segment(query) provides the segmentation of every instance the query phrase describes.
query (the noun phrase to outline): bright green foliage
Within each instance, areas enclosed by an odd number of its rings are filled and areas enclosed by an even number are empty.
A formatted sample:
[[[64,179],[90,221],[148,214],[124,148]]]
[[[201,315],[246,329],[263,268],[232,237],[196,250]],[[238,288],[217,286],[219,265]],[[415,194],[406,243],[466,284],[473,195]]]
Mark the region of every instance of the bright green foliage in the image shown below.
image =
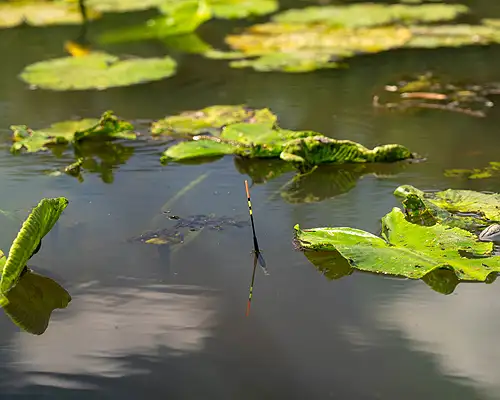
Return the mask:
[[[202,133],[210,133],[214,135],[218,135],[224,126],[241,122],[265,124],[271,127],[276,123],[277,117],[268,108],[260,109],[255,109],[249,108],[243,105],[220,105],[216,106],[212,106],[199,110],[185,111],[178,115],[170,116],[153,123],[151,129],[152,135],[186,135],[193,136]]]
[[[209,7],[215,18],[228,19],[246,18],[254,15],[263,15],[271,13],[278,9],[278,0],[207,0],[208,7]],[[159,8],[163,12],[167,13],[174,5],[182,4],[193,0],[163,0]]]
[[[22,226],[9,251],[9,255],[5,263],[0,284],[0,292],[3,294],[7,293],[17,282],[27,262],[41,243],[42,238],[51,230],[68,204],[68,200],[61,196],[60,198],[42,199],[38,205],[34,208],[29,216]]]
[[[18,152],[23,150],[29,153],[49,150],[47,146],[60,144],[77,143],[85,140],[136,139],[133,125],[116,117],[111,110],[103,113],[100,119],[84,119],[80,120],[59,122],[51,125],[50,127],[38,130],[32,130],[24,125],[12,126],[14,143],[10,150],[13,152]]]
[[[0,3],[0,28],[11,28],[25,23],[34,26],[46,26],[60,24],[82,24],[82,18],[77,6],[63,2],[27,1],[13,1],[9,2],[4,2]],[[99,14],[89,9],[87,18],[92,19],[98,17]]]
[[[92,52],[87,55],[78,57],[66,57],[38,62],[27,66],[20,75],[24,81],[39,88],[54,90],[75,90],[104,89],[112,87],[127,86],[161,79],[172,76],[176,69],[176,62],[171,57],[155,58],[137,58],[122,60],[115,56],[99,52]]]
[[[208,158],[221,156],[227,154],[234,154],[234,148],[232,145],[211,140],[199,140],[195,141],[187,141],[179,143],[178,144],[167,149],[163,154],[160,162],[165,163],[171,160],[180,161],[198,158]]]
[[[328,163],[354,163],[377,162],[394,162],[409,159],[414,157],[410,151],[403,146],[395,144],[390,144],[376,147],[370,150],[358,143],[347,140],[338,140],[319,135],[321,136],[313,136],[301,139],[296,139],[287,143],[284,148],[280,156],[283,160],[294,163],[301,170],[308,170],[317,165]]]
[[[494,193],[485,193],[468,190],[456,190],[450,189],[438,192],[424,192],[410,185],[404,185],[397,188],[394,193],[396,197],[407,198],[409,194],[414,194],[421,198],[426,200],[435,205],[451,213],[459,213],[472,214],[491,223],[496,222],[500,222],[500,194]]]
[[[14,142],[11,148],[11,152],[16,153],[24,150],[29,153],[31,153],[48,150],[47,145],[65,144],[69,141],[63,136],[51,136],[40,131],[34,131],[30,129],[25,125],[14,125],[10,127],[13,132],[12,138]]]
[[[346,259],[352,267],[364,271],[401,276],[418,279],[437,269],[453,269],[459,280],[484,281],[491,272],[500,272],[500,256],[491,256],[492,243],[478,242],[476,236],[460,228],[451,228],[438,224],[431,226],[421,226],[409,223],[400,209],[395,208],[382,219],[382,238],[358,229],[348,228],[321,228],[301,230],[297,224],[295,228],[296,239],[301,247],[306,250],[336,251]]]
[[[165,0],[86,0],[86,4],[88,8],[94,9],[101,12],[123,12],[138,11],[156,7],[160,4],[164,3]]]
[[[17,284],[4,296],[0,300],[0,304],[12,321],[22,329],[32,334],[39,335],[43,334],[46,330],[48,326],[51,314],[54,309],[62,309],[66,308],[71,300],[71,296],[65,289],[52,279],[36,273],[28,269],[22,276]]]

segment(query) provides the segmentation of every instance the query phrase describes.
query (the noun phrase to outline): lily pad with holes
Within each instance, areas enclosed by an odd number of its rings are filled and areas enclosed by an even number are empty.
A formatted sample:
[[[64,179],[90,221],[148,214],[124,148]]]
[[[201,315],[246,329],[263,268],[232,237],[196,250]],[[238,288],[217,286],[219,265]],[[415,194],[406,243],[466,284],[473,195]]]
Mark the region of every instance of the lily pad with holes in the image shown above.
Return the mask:
[[[167,117],[153,123],[151,129],[152,135],[165,135],[169,136],[176,135],[184,135],[193,136],[202,133],[209,133],[213,135],[219,135],[223,127],[227,125],[244,122],[248,123],[265,124],[271,127],[276,123],[277,117],[268,108],[258,109],[249,108],[244,105],[217,105],[198,110],[185,111],[180,114]]]
[[[472,281],[485,281],[490,274],[500,272],[500,256],[492,255],[493,243],[479,242],[476,235],[459,228],[451,228],[439,224],[431,226],[420,226],[407,221],[403,212],[398,208],[394,208],[391,212],[382,218],[382,238],[358,229],[343,227],[305,229],[301,230],[298,224],[294,227],[296,240],[302,249],[338,252],[346,260],[352,268],[375,273],[402,276],[413,279],[420,279],[432,271],[445,268],[453,270],[459,280]]]
[[[114,115],[112,111],[105,111],[100,119],[84,119],[54,123],[50,127],[38,130],[33,130],[24,125],[11,126],[13,133],[12,138],[14,142],[10,150],[15,153],[22,151],[30,153],[45,151],[52,145],[72,143],[77,143],[88,140],[132,139],[136,139],[137,135],[134,132],[134,126],[128,122],[120,119]]]
[[[171,57],[155,58],[134,58],[121,60],[117,57],[109,54],[98,52],[93,52],[80,57],[66,57],[38,62],[27,66],[20,75],[24,81],[38,88],[62,91],[69,90],[85,90],[96,89],[100,90],[113,87],[126,86],[163,79],[174,75],[176,70],[176,63]]]
[[[23,224],[9,251],[9,255],[5,262],[2,272],[2,276],[0,282],[0,293],[4,295],[10,291],[16,284],[19,279],[26,264],[39,247],[43,238],[53,227],[68,204],[68,200],[63,197],[56,198],[42,199],[36,207],[32,211]]]
[[[11,28],[25,23],[34,26],[64,25],[65,24],[81,24],[83,20],[77,4],[70,4],[63,2],[46,2],[42,1],[20,2],[4,2],[0,3],[0,28]],[[97,18],[100,14],[90,9],[87,14],[89,20]]]

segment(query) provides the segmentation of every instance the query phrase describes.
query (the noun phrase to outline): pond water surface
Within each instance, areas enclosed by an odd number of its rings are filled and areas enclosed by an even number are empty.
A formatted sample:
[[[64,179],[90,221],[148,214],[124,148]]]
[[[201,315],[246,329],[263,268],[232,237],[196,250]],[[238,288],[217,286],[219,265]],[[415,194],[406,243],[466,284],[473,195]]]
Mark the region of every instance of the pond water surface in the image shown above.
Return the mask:
[[[68,309],[55,311],[47,331],[39,337],[21,331],[2,313],[0,317],[0,398],[92,399],[97,398],[232,399],[500,399],[500,323],[495,313],[500,310],[500,284],[460,284],[450,296],[439,294],[421,282],[358,273],[336,280],[328,280],[292,245],[293,227],[350,226],[377,233],[381,217],[398,204],[392,193],[398,185],[407,184],[426,189],[456,188],[500,191],[499,179],[471,181],[443,177],[443,169],[481,167],[498,158],[500,107],[493,108],[486,119],[431,110],[405,115],[373,109],[371,99],[378,89],[402,75],[432,70],[456,79],[469,78],[479,82],[500,81],[500,46],[391,52],[349,60],[350,68],[295,75],[230,69],[225,61],[207,60],[195,55],[173,54],[180,64],[177,76],[162,81],[105,91],[55,92],[28,89],[16,76],[27,63],[64,55],[62,42],[78,35],[78,27],[55,27],[48,29],[19,28],[0,31],[1,72],[0,77],[0,209],[15,212],[13,220],[0,215],[0,248],[7,251],[27,211],[43,197],[66,196],[71,203],[32,261],[33,268],[59,281],[73,296]],[[294,176],[294,171],[251,186],[257,233],[270,275],[257,271],[251,315],[244,317],[253,264],[251,228],[228,226],[221,230],[205,229],[184,244],[165,248],[127,241],[157,223],[171,224],[160,208],[189,183],[201,177],[197,185],[168,206],[171,213],[185,217],[200,213],[248,220],[244,188],[245,166],[229,157],[201,165],[159,164],[159,157],[166,144],[125,143],[131,157],[122,165],[107,159],[81,182],[69,176],[50,177],[43,172],[60,167],[70,159],[41,155],[11,156],[8,126],[21,123],[36,128],[74,117],[96,117],[109,108],[124,119],[138,121],[146,129],[149,120],[215,104],[242,104],[254,107],[268,107],[278,115],[283,128],[312,129],[336,138],[356,140],[369,147],[385,143],[400,143],[427,157],[427,162],[400,168],[386,167],[379,176],[358,174],[342,168],[327,169],[307,181],[299,191],[284,196],[282,187]],[[105,47],[109,52],[154,56],[170,52],[159,40]],[[210,21],[199,29],[200,36],[214,44],[221,43],[224,34],[247,22]],[[90,26],[90,37],[113,26],[142,21],[147,14],[111,15]],[[469,1],[477,15],[500,17],[500,7],[495,1]],[[342,173],[355,182],[343,194],[337,181]],[[289,1],[286,5],[303,6],[305,1]]]

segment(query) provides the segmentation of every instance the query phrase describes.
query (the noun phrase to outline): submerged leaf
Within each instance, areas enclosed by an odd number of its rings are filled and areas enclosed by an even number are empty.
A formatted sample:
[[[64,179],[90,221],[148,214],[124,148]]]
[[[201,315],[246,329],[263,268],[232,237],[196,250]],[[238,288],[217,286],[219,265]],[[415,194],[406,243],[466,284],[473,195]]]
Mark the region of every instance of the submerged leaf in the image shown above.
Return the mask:
[[[27,66],[20,75],[21,79],[32,85],[43,89],[60,90],[75,90],[104,89],[112,87],[127,86],[151,81],[160,80],[173,75],[176,69],[176,62],[171,57],[155,58],[137,58],[122,60],[115,56],[109,54],[97,52],[90,53],[80,57],[66,57],[38,62]]]
[[[10,28],[25,23],[34,26],[44,26],[60,24],[81,24],[83,20],[77,6],[62,2],[53,2],[36,1],[32,2],[4,2],[0,3],[0,28]],[[94,11],[89,10],[87,14],[88,19],[94,19],[100,15]]]
[[[28,269],[21,277],[16,285],[3,297],[4,301],[2,307],[11,320],[22,329],[32,334],[39,335],[43,334],[47,329],[51,315],[54,309],[62,309],[66,308],[71,300],[71,297],[65,289],[52,279],[36,273]]]
[[[41,243],[42,238],[51,230],[68,204],[68,200],[62,196],[58,198],[42,199],[23,224],[9,251],[9,255],[5,263],[0,283],[0,292],[4,294],[8,292],[17,282],[26,264]]]
[[[476,236],[460,228],[450,228],[439,224],[432,226],[420,226],[408,222],[400,209],[395,208],[382,219],[382,230],[385,240],[365,231],[351,228],[323,228],[300,230],[299,225],[294,226],[296,237],[301,247],[307,250],[338,251],[353,268],[370,272],[403,276],[417,280],[434,270],[443,268],[452,269],[460,280],[485,281],[491,272],[500,272],[500,257],[491,255],[492,243],[478,242]],[[468,258],[464,257],[468,253]]]
[[[218,135],[224,126],[242,122],[262,124],[268,125],[272,128],[278,119],[268,108],[256,109],[249,108],[243,105],[219,105],[217,106],[212,106],[199,110],[185,111],[178,115],[167,117],[153,123],[151,129],[152,135],[188,135],[193,136],[202,133],[209,133]]]

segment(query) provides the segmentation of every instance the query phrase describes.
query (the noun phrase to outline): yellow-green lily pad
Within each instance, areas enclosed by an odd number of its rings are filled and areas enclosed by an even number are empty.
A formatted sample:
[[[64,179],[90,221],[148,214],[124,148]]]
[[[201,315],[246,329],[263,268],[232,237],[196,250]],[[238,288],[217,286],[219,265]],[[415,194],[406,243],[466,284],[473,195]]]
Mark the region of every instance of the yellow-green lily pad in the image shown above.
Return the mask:
[[[126,86],[164,79],[175,74],[176,68],[176,63],[171,57],[155,58],[133,58],[121,60],[117,56],[99,52],[93,52],[81,57],[66,57],[37,62],[26,67],[19,77],[34,87],[59,91],[72,90],[86,90],[95,89],[100,90],[113,87]]]
[[[0,28],[9,28],[17,26],[24,23],[34,26],[44,26],[64,24],[81,24],[83,21],[81,14],[76,4],[70,4],[63,2],[54,2],[38,1],[34,2],[12,1],[10,2],[4,2],[0,3]],[[88,19],[95,19],[100,15],[94,11],[89,10],[87,14]]]

